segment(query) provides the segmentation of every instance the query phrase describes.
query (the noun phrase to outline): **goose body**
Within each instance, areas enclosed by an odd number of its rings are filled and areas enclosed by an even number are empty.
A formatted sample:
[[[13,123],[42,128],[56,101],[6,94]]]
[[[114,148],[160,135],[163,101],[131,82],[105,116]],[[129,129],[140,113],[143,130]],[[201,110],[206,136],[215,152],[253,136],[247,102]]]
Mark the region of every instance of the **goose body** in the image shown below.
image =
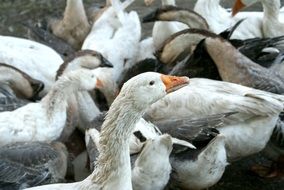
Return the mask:
[[[128,67],[135,63],[139,50],[139,44],[141,36],[141,26],[139,18],[137,12],[133,11],[127,13],[124,9],[134,1],[129,0],[122,3],[119,1],[112,1],[112,6],[106,9],[96,22],[94,24],[90,33],[87,37],[83,44],[82,49],[90,49],[98,51],[111,62],[114,63],[114,71],[112,79],[117,80],[119,76],[123,69]]]
[[[66,147],[62,143],[58,142],[47,143],[43,142],[21,142],[7,145],[0,148],[0,165],[1,171],[0,176],[0,184],[1,188],[8,189],[21,189],[34,186],[51,183],[55,183],[64,180],[67,168],[67,155],[68,153]]]
[[[152,190],[150,189],[160,190],[164,189],[170,177],[171,170],[171,166],[169,158],[172,148],[172,139],[168,134],[160,135],[156,134],[156,135],[142,142],[138,142],[144,147],[140,147],[140,150],[133,155],[131,155],[131,160],[132,174],[131,172],[132,179],[132,183],[133,189],[138,190]],[[91,128],[86,133],[86,139],[90,161],[91,167],[96,161],[96,159],[99,154],[99,132],[95,129]],[[157,163],[156,159],[159,159],[159,162]]]
[[[66,2],[66,6],[63,19],[61,20],[54,19],[50,21],[50,26],[53,33],[54,34],[60,38],[64,39],[66,41],[70,44],[76,49],[80,49],[82,44],[89,32],[91,28],[87,18],[82,0],[67,0]]]
[[[227,161],[225,143],[225,137],[221,135],[217,135],[203,148],[197,148],[197,150],[191,150],[189,149],[182,152],[171,155],[171,163],[174,171],[175,171],[172,177],[173,184],[171,185],[178,187],[186,189],[204,189],[212,186],[218,182],[221,178],[225,170],[225,168],[228,164]]]
[[[169,156],[171,152],[172,148],[172,141],[171,136],[167,135],[162,135],[152,139],[146,141],[144,146],[141,152],[135,162],[134,167],[132,171],[132,184],[134,190],[163,190],[167,183],[170,177],[171,170],[171,166]],[[157,159],[159,161],[157,164]]]
[[[40,95],[42,96],[47,93],[50,89],[55,80],[55,74],[59,67],[63,62],[63,61],[59,54],[50,48],[44,45],[28,40],[20,38],[14,37],[4,36],[0,36],[0,42],[1,40],[0,49],[0,62],[10,65],[19,69],[31,76],[33,78],[42,81],[44,84],[44,88]]]
[[[0,114],[1,136],[2,134],[0,144],[3,145],[14,142],[25,141],[49,141],[57,139],[60,135],[62,131],[66,121],[66,117],[67,101],[69,96],[76,91],[81,90],[89,90],[93,89],[96,85],[97,80],[95,76],[92,71],[83,70],[79,70],[76,72],[72,72],[67,75],[62,77],[54,86],[52,89],[40,102],[27,104],[27,105],[11,112],[3,112]],[[88,82],[85,80],[91,80]]]
[[[34,79],[25,73],[14,67],[9,65],[3,64],[0,63],[0,71],[1,75],[0,80],[0,112],[7,111],[12,111],[27,104],[28,103],[32,100],[36,100],[39,92],[43,89],[44,86],[42,82],[39,81]]]
[[[189,82],[188,77],[174,77],[163,75],[156,73],[148,72],[134,77],[126,83],[123,86],[119,94],[111,106],[102,127],[99,144],[101,152],[96,163],[95,169],[91,175],[84,180],[80,182],[69,184],[60,184],[50,185],[33,188],[32,189],[82,189],[113,189],[130,190],[132,189],[131,176],[131,168],[129,152],[129,140],[136,123],[142,116],[147,108],[153,103],[160,99],[170,92],[180,88]],[[147,96],[141,96],[142,93]]]
[[[225,170],[227,164],[227,160],[225,144],[225,137],[219,134],[218,128],[224,125],[226,119],[236,113],[223,113],[219,114],[215,114],[201,117],[197,119],[182,118],[178,119],[172,119],[156,122],[155,123],[162,133],[167,133],[176,138],[192,143],[197,149],[190,149],[183,146],[174,146],[170,158],[173,170],[170,181],[166,188],[175,189],[179,188],[186,189],[205,189],[215,184],[219,181]]]
[[[191,80],[191,84],[152,105],[147,114],[152,117],[152,120],[175,119],[173,118],[185,117],[196,118],[201,115],[219,113],[222,109],[222,112],[239,112],[232,116],[226,121],[224,126],[219,128],[220,133],[226,137],[226,149],[228,153],[228,159],[233,160],[261,151],[265,146],[271,135],[277,120],[279,114],[283,109],[283,96],[257,90],[231,83],[197,78]],[[206,94],[210,94],[210,96],[206,96]]]
[[[253,30],[254,32],[253,36],[246,36],[251,38],[254,37],[275,37],[283,35],[284,27],[283,20],[283,16],[280,22],[279,18],[280,12],[280,7],[281,5],[280,0],[262,0],[256,1],[258,0],[245,1],[237,0],[233,9],[233,15],[237,13],[242,7],[251,5],[252,4],[256,2],[261,2],[263,7],[264,12],[262,17],[256,16],[251,16],[247,18],[245,22],[241,25],[239,30],[237,31],[243,30],[240,32],[245,32],[245,29],[249,28],[246,26],[253,26],[248,30]]]

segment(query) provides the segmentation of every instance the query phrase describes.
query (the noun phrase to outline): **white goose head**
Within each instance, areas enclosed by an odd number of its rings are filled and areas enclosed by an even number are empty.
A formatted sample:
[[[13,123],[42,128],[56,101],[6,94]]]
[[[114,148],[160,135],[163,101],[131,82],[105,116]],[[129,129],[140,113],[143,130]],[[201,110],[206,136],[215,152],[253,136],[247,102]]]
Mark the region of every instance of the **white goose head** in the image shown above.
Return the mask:
[[[153,72],[147,72],[136,76],[127,81],[123,86],[119,95],[119,97],[124,96],[130,99],[135,100],[133,103],[136,108],[140,107],[140,108],[144,109],[165,96],[166,94],[176,90],[188,84],[190,79],[187,77],[179,77],[171,76]]]
[[[57,82],[58,83],[60,83],[62,81],[70,81],[74,82],[72,83],[76,90],[83,91],[87,91],[92,90],[97,87],[100,86],[101,86],[101,82],[96,76],[94,70],[82,69],[77,69],[79,70],[71,71],[61,76]],[[60,85],[57,86],[60,88]],[[76,89],[77,86],[78,89]]]

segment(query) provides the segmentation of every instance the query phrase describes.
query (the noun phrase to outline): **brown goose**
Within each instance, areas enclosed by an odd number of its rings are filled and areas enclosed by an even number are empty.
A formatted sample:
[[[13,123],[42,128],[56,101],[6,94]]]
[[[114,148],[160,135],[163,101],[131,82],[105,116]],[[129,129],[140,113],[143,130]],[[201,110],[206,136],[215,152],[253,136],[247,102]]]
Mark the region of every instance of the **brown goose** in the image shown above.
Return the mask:
[[[65,40],[70,44],[77,50],[81,48],[83,42],[90,31],[91,27],[89,23],[87,18],[82,0],[66,0],[66,7],[64,12],[64,16],[62,20],[54,19],[50,20],[50,26],[52,31],[56,36],[61,38]]]

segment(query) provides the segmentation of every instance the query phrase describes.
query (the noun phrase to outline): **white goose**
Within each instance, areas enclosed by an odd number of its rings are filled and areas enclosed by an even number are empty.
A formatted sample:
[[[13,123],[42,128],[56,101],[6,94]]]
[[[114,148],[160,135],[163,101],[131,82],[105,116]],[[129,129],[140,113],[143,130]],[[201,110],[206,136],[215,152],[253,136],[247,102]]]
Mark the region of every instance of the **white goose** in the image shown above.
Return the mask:
[[[59,67],[63,62],[63,61],[59,54],[52,49],[46,46],[30,40],[14,37],[4,36],[0,36],[0,62],[13,66],[21,70],[29,75],[33,78],[42,81],[44,84],[44,90],[39,94],[42,96],[46,94],[49,91],[55,80],[55,74]]]
[[[123,69],[128,67],[135,63],[137,55],[138,55],[140,38],[141,38],[141,26],[138,14],[134,11],[127,13],[124,8],[128,7],[134,0],[129,0],[122,2],[113,0],[110,7],[106,9],[98,19],[93,25],[91,31],[84,42],[82,49],[90,49],[98,51],[112,63],[114,64],[114,68],[115,72],[113,74],[112,80],[116,80],[120,75]]]
[[[180,88],[189,82],[188,77],[175,77],[163,75],[156,73],[149,72],[134,77],[124,84],[121,91],[111,106],[102,127],[100,138],[100,149],[101,153],[98,158],[94,172],[84,180],[80,182],[68,184],[57,184],[38,187],[33,189],[39,189],[37,190],[48,189],[60,190],[67,189],[107,189],[128,190],[132,190],[131,175],[131,168],[129,152],[129,140],[136,123],[142,116],[146,110],[151,104],[164,97],[166,94],[171,92]]]
[[[251,16],[245,20],[245,22],[240,25],[241,28],[237,30],[237,32],[240,30],[244,31],[246,30],[242,28],[246,28],[247,30],[254,31],[254,36],[249,36],[246,38],[253,37],[275,37],[283,35],[284,29],[284,23],[280,22],[284,20],[284,16],[280,17],[279,17],[280,13],[280,8],[281,4],[280,0],[236,0],[235,6],[234,6],[232,15],[233,14],[234,15],[242,8],[246,6],[248,6],[257,2],[261,2],[264,10],[263,17],[255,16]],[[283,18],[280,20],[278,19]]]
[[[66,0],[66,6],[63,19],[51,19],[49,23],[52,31],[54,35],[65,40],[66,41],[76,49],[80,49],[82,44],[89,32],[91,28],[87,18],[82,0]]]
[[[197,118],[201,115],[205,115],[214,114],[222,112],[238,112],[238,113],[228,118],[223,127],[217,128],[226,138],[225,142],[229,160],[234,160],[260,151],[264,148],[272,133],[280,112],[283,111],[283,105],[284,97],[282,96],[254,89],[231,83],[211,80],[207,79],[200,79],[197,78],[191,79],[191,83],[186,87],[167,96],[151,106],[147,113],[154,120],[159,120],[183,117]]]
[[[139,151],[134,154],[131,154],[132,180],[132,185],[134,190],[162,190],[166,185],[170,177],[171,170],[171,166],[169,158],[170,152],[171,154],[173,144],[171,136],[167,135],[156,135],[149,139],[143,139],[143,142],[138,140],[141,147]],[[96,158],[98,157],[100,148],[99,145],[99,137],[100,133],[96,129],[92,128],[86,131],[86,138],[87,150],[89,154],[91,169],[96,162]],[[159,162],[156,161],[159,160]]]
[[[9,143],[23,141],[49,141],[57,139],[60,135],[66,122],[66,113],[68,97],[75,92],[85,90],[92,90],[97,85],[97,79],[93,71],[87,70],[80,70],[71,72],[61,77],[55,84],[47,95],[39,102],[35,103],[31,103],[12,112],[2,112],[0,115],[0,132],[1,136],[0,145],[4,145]]]
[[[42,82],[31,77],[27,74],[20,70],[12,66],[2,63],[0,63],[0,92],[4,97],[5,95],[5,91],[7,92],[7,96],[5,97],[11,96],[9,95],[19,98],[33,100],[31,99],[36,99],[36,97],[40,91],[44,88],[44,84]]]

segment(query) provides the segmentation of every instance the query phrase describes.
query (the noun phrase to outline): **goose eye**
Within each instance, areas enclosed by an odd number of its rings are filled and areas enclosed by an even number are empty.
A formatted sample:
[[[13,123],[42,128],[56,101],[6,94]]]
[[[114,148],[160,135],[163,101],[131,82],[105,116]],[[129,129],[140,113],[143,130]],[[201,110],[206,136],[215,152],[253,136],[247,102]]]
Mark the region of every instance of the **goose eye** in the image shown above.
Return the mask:
[[[150,86],[154,85],[155,82],[154,81],[150,81],[149,84],[150,85],[152,85]]]

